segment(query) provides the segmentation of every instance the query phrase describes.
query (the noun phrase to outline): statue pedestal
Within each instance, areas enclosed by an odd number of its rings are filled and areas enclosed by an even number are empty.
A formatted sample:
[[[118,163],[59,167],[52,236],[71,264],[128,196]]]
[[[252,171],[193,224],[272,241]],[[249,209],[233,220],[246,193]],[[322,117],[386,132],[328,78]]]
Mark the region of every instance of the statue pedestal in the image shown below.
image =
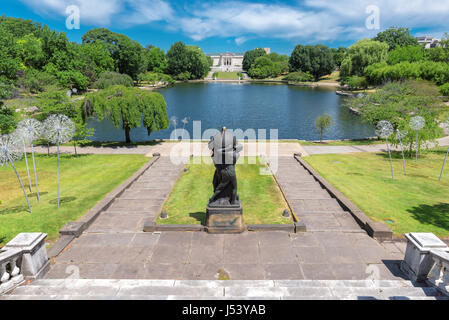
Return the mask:
[[[208,204],[206,212],[206,227],[208,233],[218,234],[222,234],[241,233],[245,231],[245,227],[243,219],[243,210],[239,200],[235,205],[220,205]]]

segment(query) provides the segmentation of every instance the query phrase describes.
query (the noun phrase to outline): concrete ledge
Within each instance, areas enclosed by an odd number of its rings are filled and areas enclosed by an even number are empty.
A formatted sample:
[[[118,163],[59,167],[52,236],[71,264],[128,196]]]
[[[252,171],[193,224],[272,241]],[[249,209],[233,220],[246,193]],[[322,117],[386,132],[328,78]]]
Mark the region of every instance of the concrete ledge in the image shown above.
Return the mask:
[[[380,241],[387,240],[391,240],[393,236],[393,232],[392,232],[387,225],[379,222],[374,222],[367,216],[354,204],[348,199],[339,191],[313,169],[309,164],[299,157],[295,155],[294,157],[316,180],[329,192],[331,196],[335,198],[343,208],[349,211],[361,228],[367,231],[370,236]]]
[[[307,230],[305,223],[301,221],[298,221],[294,223],[295,229],[295,233],[304,232],[308,231]]]
[[[144,223],[143,231],[146,232],[152,232],[156,231],[156,224],[154,220],[151,218],[149,218],[145,220]]]
[[[292,224],[259,224],[257,225],[247,225],[247,230],[250,231],[282,231],[294,233],[295,231],[295,226]]]
[[[368,235],[380,241],[389,240],[393,239],[392,238],[392,232],[389,228],[388,226],[383,223],[379,222],[374,222],[370,220],[370,221],[366,222],[365,230],[367,231]]]
[[[79,237],[85,229],[84,230],[85,224],[84,222],[68,222],[61,230],[60,228],[59,234],[62,236],[70,236]]]
[[[155,227],[155,231],[196,231],[200,232],[201,231],[205,231],[205,226],[201,225],[177,225],[171,224],[173,225],[156,225]]]
[[[49,258],[53,258],[58,256],[65,248],[69,243],[75,239],[75,236],[71,235],[62,235],[59,239],[59,240],[55,242],[53,246],[49,249],[47,253]]]

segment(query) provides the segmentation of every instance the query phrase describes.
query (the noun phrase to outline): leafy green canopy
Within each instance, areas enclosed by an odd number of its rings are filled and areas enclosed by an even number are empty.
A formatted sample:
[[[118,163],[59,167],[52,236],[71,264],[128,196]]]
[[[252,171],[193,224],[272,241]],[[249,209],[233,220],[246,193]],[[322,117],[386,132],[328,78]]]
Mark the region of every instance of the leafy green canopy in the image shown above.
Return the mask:
[[[316,81],[323,76],[331,73],[335,68],[334,56],[330,49],[326,46],[322,45],[310,46],[297,45],[293,51],[290,57],[289,61],[290,71],[293,72],[297,71],[308,72],[314,76]]]
[[[423,117],[426,121],[426,126],[419,132],[420,140],[419,148],[428,141],[434,141],[441,133],[441,129],[437,120],[437,114],[441,107],[441,102],[438,98],[438,87],[429,82],[418,81],[398,82],[388,83],[374,93],[369,94],[363,97],[348,100],[348,105],[360,111],[363,120],[375,126],[380,120],[386,120],[392,123],[395,130],[408,131],[408,135],[401,141],[408,146],[411,152],[416,140],[416,133],[410,128],[409,123],[411,118],[418,115]],[[392,137],[394,142],[397,144],[400,142]]]
[[[243,60],[242,65],[243,70],[248,71],[250,71],[249,70],[255,62],[256,59],[260,57],[265,56],[266,54],[265,50],[260,48],[256,48],[256,49],[245,52]]]
[[[276,77],[282,74],[288,73],[289,68],[288,65],[288,55],[280,55],[276,53],[269,53],[271,54],[261,56],[256,58],[250,69],[248,70],[248,74],[250,77],[260,79],[272,77]]]
[[[375,63],[381,63],[386,61],[388,53],[388,44],[381,42],[368,39],[362,39],[350,47],[346,56],[341,65],[341,77],[348,77],[353,75],[362,76],[366,67]]]
[[[167,52],[167,64],[168,62],[167,72],[174,77],[180,80],[198,79],[203,78],[208,74],[211,64],[211,59],[205,55],[199,47],[195,46],[188,46],[181,42],[175,42]]]
[[[403,46],[414,46],[418,45],[417,39],[410,34],[410,30],[407,28],[398,28],[392,27],[378,34],[373,40],[386,43],[391,51],[398,46],[402,47]]]
[[[112,121],[116,127],[122,126],[125,131],[125,137],[127,143],[131,142],[130,137],[130,130],[134,128],[141,127],[143,119],[143,126],[147,128],[149,137],[152,132],[167,129],[169,125],[169,121],[166,108],[166,102],[161,94],[154,92],[150,92],[136,88],[130,88],[122,86],[114,86],[98,92],[87,95],[83,103],[84,109],[84,119],[94,116],[99,120],[108,119]]]
[[[330,115],[326,113],[316,118],[315,122],[315,126],[316,130],[320,133],[320,141],[322,141],[323,136],[325,132],[329,130],[331,126],[333,126],[334,123],[331,115]]]
[[[82,38],[83,44],[94,43],[98,41],[104,42],[110,54],[114,61],[115,70],[121,73],[127,74],[136,80],[138,74],[146,70],[147,66],[144,48],[136,41],[131,39],[125,35],[112,32],[110,30],[102,28],[96,28],[88,31]]]

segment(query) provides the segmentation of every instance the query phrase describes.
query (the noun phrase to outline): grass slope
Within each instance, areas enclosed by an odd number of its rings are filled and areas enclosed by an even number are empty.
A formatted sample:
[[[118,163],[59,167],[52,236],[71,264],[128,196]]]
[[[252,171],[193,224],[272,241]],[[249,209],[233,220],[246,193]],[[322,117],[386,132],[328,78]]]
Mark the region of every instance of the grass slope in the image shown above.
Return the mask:
[[[38,204],[35,194],[29,196],[33,211],[30,215],[21,187],[11,166],[0,167],[0,246],[5,244],[20,232],[46,232],[50,241],[57,239],[59,229],[69,221],[74,221],[84,214],[108,193],[128,178],[149,160],[142,155],[83,155],[76,157],[69,155],[61,155],[60,162],[60,180],[61,208],[57,209],[56,160],[56,156],[36,155],[36,162],[41,200]],[[28,193],[28,181],[24,159],[15,164]],[[35,192],[34,180],[31,157],[29,154],[29,161],[33,185],[33,191]]]
[[[393,161],[395,176],[392,180],[388,156],[384,154],[367,153],[316,155],[303,158],[310,164],[326,179],[352,201],[373,220],[380,221],[392,220],[394,224],[388,224],[397,236],[409,232],[432,232],[441,237],[449,237],[449,166],[447,166],[442,181],[438,181],[445,153],[447,149],[439,148],[421,155],[417,165],[413,159],[406,159],[407,176],[403,175],[402,159],[399,153],[395,153]]]

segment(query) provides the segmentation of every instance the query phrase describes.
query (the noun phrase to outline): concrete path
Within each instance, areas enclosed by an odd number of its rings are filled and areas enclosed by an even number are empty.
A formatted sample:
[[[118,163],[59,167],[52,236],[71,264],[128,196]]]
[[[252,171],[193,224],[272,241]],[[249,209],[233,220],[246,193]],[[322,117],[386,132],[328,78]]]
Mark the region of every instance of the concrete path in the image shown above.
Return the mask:
[[[309,155],[316,154],[341,154],[359,152],[387,152],[387,148],[386,144],[380,144],[376,145],[369,145],[347,146],[301,146]],[[437,139],[438,146],[449,146],[449,136]],[[390,146],[392,150],[400,151],[400,148]],[[430,149],[437,146],[434,144],[429,144]]]
[[[236,235],[213,235],[202,232],[176,232],[142,233],[142,219],[157,215],[164,200],[182,169],[180,165],[173,165],[167,157],[162,157],[118,199],[78,238],[73,241],[69,247],[54,260],[52,268],[46,276],[47,279],[62,279],[73,276],[85,279],[155,279],[216,280],[220,272],[227,275],[233,280],[316,279],[325,280],[346,279],[401,279],[403,276],[398,267],[404,256],[405,244],[392,242],[379,244],[358,227],[352,219],[291,156],[279,159],[279,170],[276,176],[299,216],[305,221],[309,230],[307,233],[291,234],[284,232],[248,232]]]

